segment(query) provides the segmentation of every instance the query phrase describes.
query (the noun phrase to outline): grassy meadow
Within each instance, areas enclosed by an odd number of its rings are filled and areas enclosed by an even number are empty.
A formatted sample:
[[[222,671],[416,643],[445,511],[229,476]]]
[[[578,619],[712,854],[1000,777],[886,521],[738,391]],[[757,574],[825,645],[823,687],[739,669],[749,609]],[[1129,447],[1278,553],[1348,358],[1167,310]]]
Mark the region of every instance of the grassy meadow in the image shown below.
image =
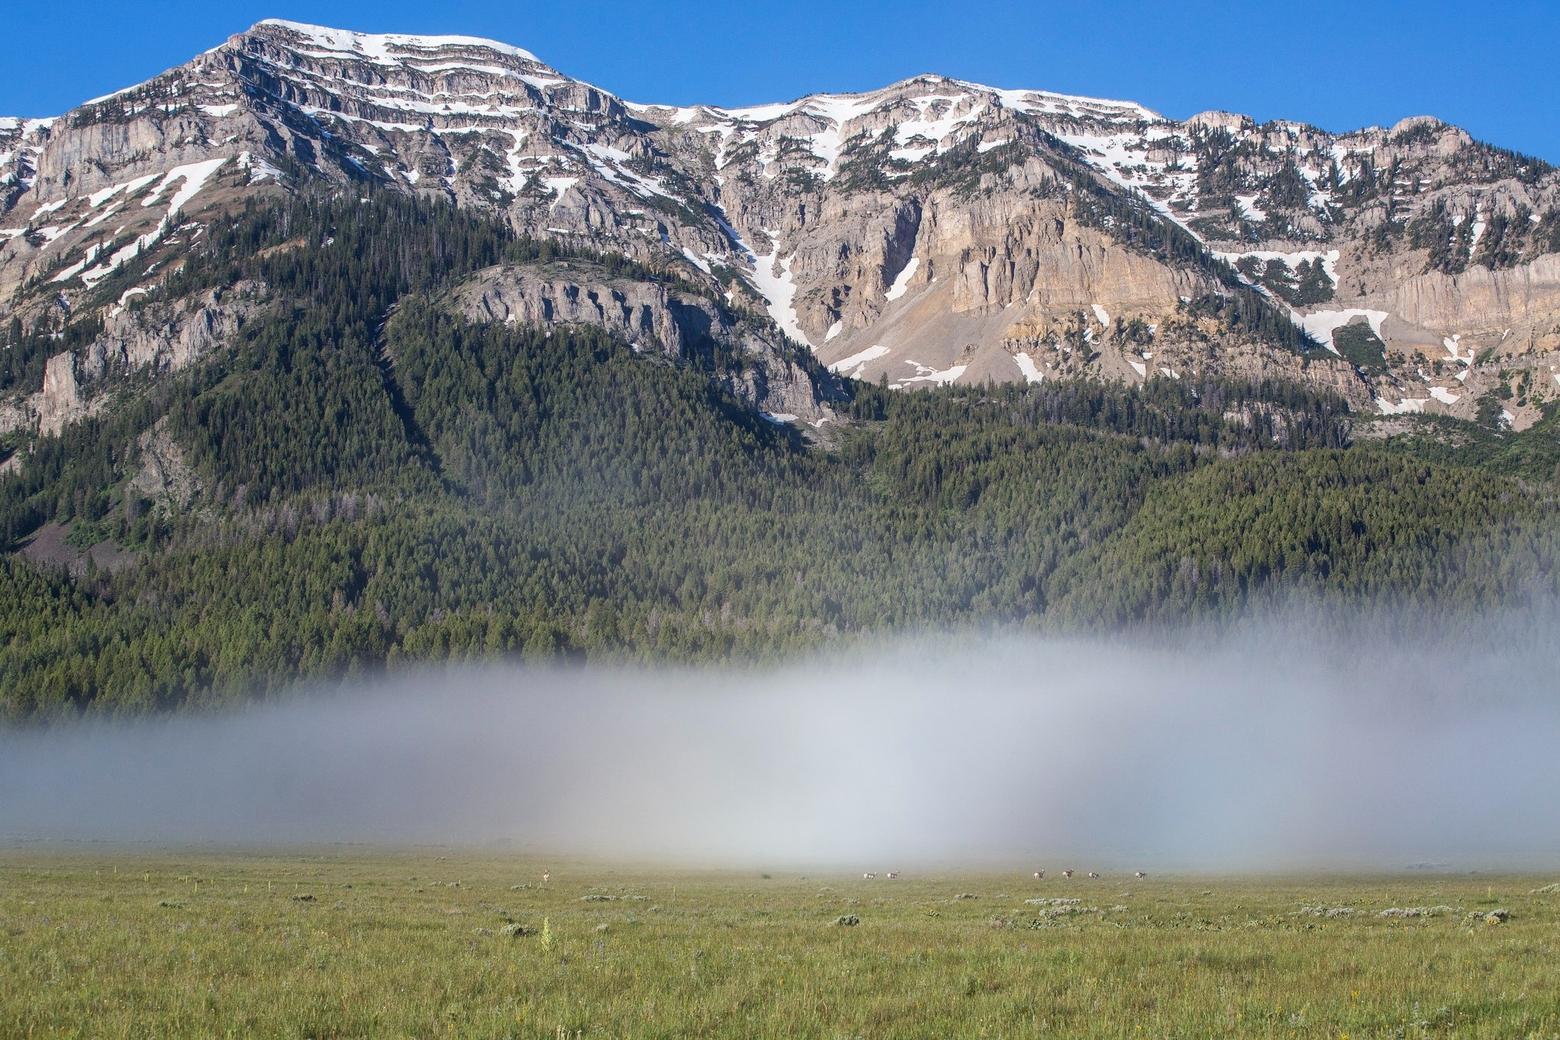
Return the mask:
[[[897,879],[793,871],[692,873],[427,850],[395,854],[342,850],[277,854],[0,851],[0,1037],[745,1037],[1560,1037],[1560,891],[1549,877],[1424,874],[1374,877],[1033,879],[1023,874],[906,873]]]

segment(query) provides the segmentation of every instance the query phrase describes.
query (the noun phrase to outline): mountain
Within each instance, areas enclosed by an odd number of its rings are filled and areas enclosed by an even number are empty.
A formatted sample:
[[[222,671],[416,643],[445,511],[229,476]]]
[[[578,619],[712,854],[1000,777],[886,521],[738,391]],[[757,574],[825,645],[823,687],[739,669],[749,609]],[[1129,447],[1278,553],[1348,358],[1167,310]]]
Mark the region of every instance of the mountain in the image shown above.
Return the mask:
[[[993,88],[927,75],[861,95],[814,95],[788,103],[740,109],[636,105],[554,70],[519,48],[466,37],[376,36],[268,20],[180,67],[51,120],[0,120],[0,315],[32,322],[103,313],[107,336],[52,362],[0,412],[0,428],[55,430],[87,411],[108,359],[174,369],[210,346],[201,330],[179,332],[177,346],[116,323],[128,301],[157,294],[158,279],[208,215],[312,183],[359,184],[429,196],[501,218],[519,234],[628,256],[711,291],[728,310],[770,315],[770,328],[743,330],[744,349],[777,370],[750,398],[772,413],[825,423],[838,390],[781,349],[781,335],[809,348],[834,372],[903,387],[1092,375],[1132,383],[1197,374],[1294,379],[1338,391],[1362,414],[1426,411],[1475,418],[1482,403],[1522,429],[1560,392],[1560,174],[1543,162],[1482,144],[1431,118],[1336,136],[1308,126],[1209,112],[1178,123],[1133,103]],[[589,284],[528,279],[523,314],[546,311],[551,293],[590,294]],[[183,319],[219,327],[227,312],[185,305]]]
[[[367,673],[408,662],[493,657],[754,662],[879,634],[998,628],[1067,630],[1216,622],[1264,611],[1350,621],[1372,612],[1458,630],[1460,617],[1551,602],[1560,592],[1555,171],[1428,121],[1346,135],[1213,114],[1177,124],[1136,105],[919,77],[874,92],[734,110],[634,105],[559,73],[517,48],[461,37],[379,36],[268,21],[156,79],[50,119],[0,123],[0,717],[20,719],[214,705],[309,678]]]

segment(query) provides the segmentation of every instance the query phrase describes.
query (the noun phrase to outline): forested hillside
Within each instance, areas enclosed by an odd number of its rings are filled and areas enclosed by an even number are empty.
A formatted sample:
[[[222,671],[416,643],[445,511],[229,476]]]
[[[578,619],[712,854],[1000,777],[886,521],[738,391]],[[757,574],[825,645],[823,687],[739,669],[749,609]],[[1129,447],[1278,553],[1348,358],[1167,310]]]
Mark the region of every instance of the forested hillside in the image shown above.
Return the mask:
[[[1554,417],[1518,435],[1442,419],[1386,441],[1356,441],[1345,403],[1314,387],[1155,378],[1136,388],[1085,380],[899,391],[853,382],[839,422],[805,430],[773,421],[727,394],[710,374],[742,368],[744,357],[708,343],[675,359],[636,349],[598,329],[466,323],[445,306],[450,288],[476,269],[557,253],[492,221],[425,200],[304,195],[214,224],[162,290],[170,298],[238,284],[262,286],[274,304],[251,314],[227,349],[170,377],[131,379],[109,407],[53,437],[17,441],[0,488],[0,711],[13,718],[199,706],[252,695],[304,678],[356,674],[413,661],[505,656],[762,661],[859,635],[986,625],[1065,629],[1224,617],[1292,593],[1357,605],[1453,610],[1522,604],[1557,593],[1557,440]],[[12,329],[6,371],[26,372],[66,329]],[[676,275],[635,265],[635,276],[671,281]],[[146,479],[152,453],[163,483]]]

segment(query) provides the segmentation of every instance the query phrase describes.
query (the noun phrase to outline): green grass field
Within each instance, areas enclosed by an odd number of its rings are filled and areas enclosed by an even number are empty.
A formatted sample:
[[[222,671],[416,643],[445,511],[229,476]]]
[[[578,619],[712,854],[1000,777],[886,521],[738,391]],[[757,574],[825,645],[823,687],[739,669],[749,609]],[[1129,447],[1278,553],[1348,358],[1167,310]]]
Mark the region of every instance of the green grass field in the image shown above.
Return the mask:
[[[684,873],[591,865],[540,862],[466,853],[89,854],[0,852],[0,1036],[9,1037],[1329,1037],[1560,1037],[1560,889],[1541,890],[1555,878],[1432,874],[1388,877],[1032,879],[1024,875],[931,873],[871,881],[843,874]],[[1428,917],[1383,917],[1380,910],[1443,906]],[[1079,900],[1039,906],[1032,899]]]

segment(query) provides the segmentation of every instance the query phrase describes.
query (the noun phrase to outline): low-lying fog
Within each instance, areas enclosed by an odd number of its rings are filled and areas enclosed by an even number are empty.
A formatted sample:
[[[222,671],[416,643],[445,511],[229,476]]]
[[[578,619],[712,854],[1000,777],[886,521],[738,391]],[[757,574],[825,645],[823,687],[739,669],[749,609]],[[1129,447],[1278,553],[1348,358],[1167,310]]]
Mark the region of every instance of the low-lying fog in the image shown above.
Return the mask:
[[[0,733],[0,842],[496,844],[521,851],[751,865],[811,864],[883,869],[919,863],[1163,869],[1449,866],[1499,868],[1560,862],[1560,650],[1553,625],[1530,618],[1413,642],[1305,635],[1278,627],[1179,642],[992,639],[908,643],[766,671],[488,668],[425,673],[361,687],[311,693],[229,714]]]

